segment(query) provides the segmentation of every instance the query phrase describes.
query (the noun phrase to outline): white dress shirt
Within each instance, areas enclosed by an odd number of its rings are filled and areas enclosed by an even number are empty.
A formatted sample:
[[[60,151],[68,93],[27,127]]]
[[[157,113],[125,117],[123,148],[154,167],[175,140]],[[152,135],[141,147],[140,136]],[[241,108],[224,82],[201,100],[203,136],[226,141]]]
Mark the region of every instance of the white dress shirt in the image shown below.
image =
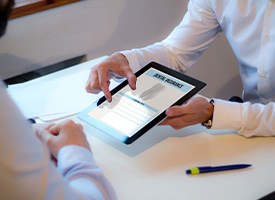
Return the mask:
[[[260,103],[251,104],[250,102],[241,103],[237,103],[218,99],[215,99],[215,107],[214,111],[212,129],[228,129],[237,130],[238,133],[246,137],[259,136],[275,136],[275,103],[271,102],[265,105]]]
[[[188,10],[181,22],[166,39],[158,43],[139,49],[134,49],[122,52],[127,58],[131,67],[134,72],[151,61],[155,61],[172,68],[183,72],[194,63],[216,38],[218,33],[223,31],[235,54],[239,63],[241,77],[243,84],[243,97],[245,101],[249,101],[253,103],[260,103],[267,104],[275,100],[275,63],[275,1],[271,0],[190,0],[188,6]],[[222,104],[219,100],[215,105],[215,119],[222,119],[223,113],[228,113],[231,109],[232,104]],[[234,124],[234,120],[227,118],[230,123],[220,124],[221,120],[213,120],[213,127],[218,128],[236,128]],[[254,133],[256,135],[275,135],[274,128],[271,132],[267,130],[262,131],[257,129]],[[246,134],[247,129],[243,127],[239,133],[250,137],[252,133]],[[269,118],[267,126],[274,126],[275,121]],[[244,108],[245,112],[251,112],[251,110]],[[254,123],[261,123],[257,119]],[[259,109],[263,111],[267,109]],[[248,121],[245,123],[252,123]],[[274,105],[268,107],[274,107]],[[223,108],[218,107],[223,106]]]
[[[57,167],[51,162],[47,148],[37,139],[30,125],[17,108],[7,93],[1,81],[0,83],[0,173],[0,199],[11,199],[34,200],[46,199],[51,200],[104,199],[116,199],[115,194],[110,184],[104,176],[101,169],[96,165],[91,152],[83,147],[71,145],[63,147],[58,154],[58,165]]]

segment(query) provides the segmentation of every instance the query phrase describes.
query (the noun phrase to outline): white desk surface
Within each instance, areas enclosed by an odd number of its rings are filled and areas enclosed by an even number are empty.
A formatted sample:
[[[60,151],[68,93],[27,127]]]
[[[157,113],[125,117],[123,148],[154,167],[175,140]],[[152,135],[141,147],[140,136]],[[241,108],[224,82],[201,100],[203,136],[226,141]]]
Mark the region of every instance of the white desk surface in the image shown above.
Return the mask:
[[[255,200],[275,190],[275,138],[255,138],[247,139],[228,131],[205,132],[203,128],[199,125],[176,131],[169,127],[155,127],[140,138],[131,147],[117,142],[86,124],[85,128],[98,165],[102,167],[115,189],[119,200],[150,200],[154,199],[161,200],[180,200],[184,199],[191,200],[199,200],[203,199],[216,200]],[[214,165],[233,164],[235,163],[251,163],[253,167],[245,169],[233,171],[211,173],[192,176],[184,174],[187,168],[206,165]]]
[[[169,127],[165,126],[158,126],[152,129],[130,146],[125,145],[106,135],[91,126],[84,124],[85,129],[95,157],[97,164],[102,167],[105,174],[112,184],[115,189],[119,200],[180,200],[184,199],[191,200],[199,200],[203,199],[216,200],[255,200],[275,190],[275,137],[259,137],[247,139],[229,131],[210,131],[205,129],[199,125],[176,131]],[[215,165],[234,164],[236,163],[251,163],[253,167],[245,169],[232,171],[211,173],[192,176],[184,174],[186,169],[192,167],[208,165]],[[84,69],[93,65],[94,61],[89,62],[46,76],[42,80],[64,75]]]

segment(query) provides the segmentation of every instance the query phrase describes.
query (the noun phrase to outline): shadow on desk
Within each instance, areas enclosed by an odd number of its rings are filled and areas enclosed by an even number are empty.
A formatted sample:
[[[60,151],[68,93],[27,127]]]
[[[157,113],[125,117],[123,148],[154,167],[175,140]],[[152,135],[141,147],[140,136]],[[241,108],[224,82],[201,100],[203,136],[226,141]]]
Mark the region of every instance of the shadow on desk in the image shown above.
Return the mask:
[[[205,128],[200,125],[193,126],[187,127],[178,131],[175,130],[168,126],[157,126],[153,128],[143,135],[133,143],[129,145],[127,145],[106,134],[87,124],[85,124],[85,132],[92,135],[98,139],[129,156],[135,156],[141,153],[168,138],[175,137],[184,137],[205,131]]]

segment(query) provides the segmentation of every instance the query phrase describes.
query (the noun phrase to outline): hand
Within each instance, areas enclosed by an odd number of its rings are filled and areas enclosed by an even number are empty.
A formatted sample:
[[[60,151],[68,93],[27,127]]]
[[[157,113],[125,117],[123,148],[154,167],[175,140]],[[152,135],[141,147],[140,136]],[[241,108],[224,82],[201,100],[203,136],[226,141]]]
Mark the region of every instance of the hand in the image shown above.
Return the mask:
[[[136,87],[136,77],[133,73],[129,65],[128,61],[124,55],[120,53],[115,53],[96,66],[92,68],[87,82],[86,85],[86,91],[90,93],[97,93],[101,91],[102,90],[106,98],[110,103],[112,99],[112,97],[109,89],[110,79],[115,76],[119,76],[126,77],[128,81],[130,88],[134,90]]]
[[[48,147],[50,152],[54,158],[57,158],[57,155],[60,149],[68,145],[77,145],[85,148],[89,150],[90,150],[90,146],[86,138],[86,135],[84,134],[82,125],[78,124],[77,124],[71,120],[66,121],[59,124],[53,124],[49,125],[46,129],[37,130],[36,132],[39,139]]]
[[[164,121],[159,124],[162,125],[169,125],[173,128],[177,130],[183,128],[187,126],[194,125],[200,123],[206,122],[207,120],[211,119],[213,115],[214,107],[211,103],[208,102],[208,100],[202,97],[195,97],[191,99],[186,104],[179,106],[174,106],[170,108],[169,107],[166,111],[167,118]]]

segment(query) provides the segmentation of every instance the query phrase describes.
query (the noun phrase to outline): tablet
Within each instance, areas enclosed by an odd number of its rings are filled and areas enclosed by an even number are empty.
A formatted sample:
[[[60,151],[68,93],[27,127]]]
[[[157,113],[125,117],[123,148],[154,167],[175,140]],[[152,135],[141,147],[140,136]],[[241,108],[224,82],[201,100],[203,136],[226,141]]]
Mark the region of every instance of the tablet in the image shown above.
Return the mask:
[[[112,102],[108,102],[105,97],[101,98],[78,115],[79,118],[103,132],[103,134],[107,134],[126,144],[131,144],[150,129],[156,125],[166,117],[165,110],[174,105],[180,105],[186,102],[190,98],[207,85],[203,82],[161,65],[155,62],[151,62],[134,74],[137,76],[136,89],[132,90],[129,86],[127,80],[124,81],[112,90],[111,89],[112,98]]]

